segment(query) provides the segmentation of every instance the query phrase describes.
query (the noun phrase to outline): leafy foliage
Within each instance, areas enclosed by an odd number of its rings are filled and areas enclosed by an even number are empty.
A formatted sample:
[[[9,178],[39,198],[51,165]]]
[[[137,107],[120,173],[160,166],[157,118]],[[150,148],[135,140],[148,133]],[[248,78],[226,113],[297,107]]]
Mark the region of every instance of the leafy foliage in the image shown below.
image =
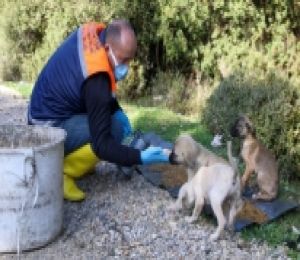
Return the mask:
[[[280,157],[281,165],[299,165],[299,126],[294,122],[299,122],[299,114],[293,110],[298,106],[300,96],[293,93],[300,90],[300,8],[299,1],[291,0],[276,0],[272,1],[250,0],[209,1],[205,0],[192,1],[180,0],[155,0],[151,1],[141,0],[84,0],[80,1],[46,0],[2,0],[0,6],[0,74],[3,79],[20,79],[33,81],[51,54],[65,37],[81,23],[94,20],[107,23],[114,18],[126,18],[131,22],[137,33],[139,42],[137,58],[131,65],[131,72],[125,81],[120,84],[121,96],[133,99],[149,94],[156,95],[160,90],[163,95],[166,105],[179,112],[197,111],[205,114],[205,121],[214,128],[218,125],[225,130],[226,122],[235,113],[245,110],[253,118],[263,139]],[[237,71],[243,71],[243,76],[226,78],[231,75],[235,75]],[[276,74],[278,77],[271,82],[266,75]],[[256,79],[250,79],[248,73],[254,71]],[[208,102],[208,108],[204,110],[208,97],[212,93],[212,97]],[[226,79],[219,87],[215,88],[222,79]],[[275,120],[275,115],[280,115],[280,121]],[[278,126],[283,127],[281,133]],[[284,85],[284,91],[279,87]],[[283,121],[282,126],[277,123]],[[221,103],[225,108],[220,108]]]
[[[36,0],[28,1],[14,0],[10,2],[8,0],[2,10],[3,20],[2,30],[6,38],[6,42],[1,44],[5,46],[3,52],[5,59],[5,63],[10,65],[11,68],[19,73],[13,74],[6,70],[2,73],[4,79],[17,79],[34,80],[41,69],[47,61],[49,57],[67,35],[83,22],[94,20],[101,20],[101,22],[108,22],[114,14],[110,9],[108,4],[104,4],[102,8],[99,8],[99,3],[87,0],[83,0],[79,2],[75,1],[67,1],[58,0],[54,1],[48,0]],[[111,6],[115,4],[115,1],[110,1]]]
[[[129,19],[137,32],[139,42],[138,63],[143,67],[140,81],[144,81],[143,90],[151,86],[151,79],[160,70],[177,72],[183,72],[187,78],[196,71],[201,71],[202,79],[219,80],[222,75],[218,66],[221,61],[232,70],[242,67],[250,70],[258,65],[262,73],[278,71],[283,72],[287,78],[295,81],[299,79],[299,57],[298,53],[300,33],[300,7],[298,2],[289,0],[261,1],[242,0],[234,1],[211,1],[157,0],[153,1],[139,0],[127,1],[123,0],[104,1],[96,0],[70,1],[54,0],[13,1],[1,0],[5,3],[0,10],[2,18],[1,27],[5,36],[6,47],[4,51],[12,50],[5,61],[12,65],[14,71],[19,71],[16,76],[25,79],[35,79],[37,74],[49,56],[67,34],[82,22],[93,20],[108,22],[113,18],[122,17]]]

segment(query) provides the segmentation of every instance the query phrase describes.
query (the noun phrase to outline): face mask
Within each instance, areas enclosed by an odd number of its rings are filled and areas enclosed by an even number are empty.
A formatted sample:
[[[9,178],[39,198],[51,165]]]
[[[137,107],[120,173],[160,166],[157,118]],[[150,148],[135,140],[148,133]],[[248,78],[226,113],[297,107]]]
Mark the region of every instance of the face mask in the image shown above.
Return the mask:
[[[124,64],[119,64],[110,46],[109,48],[110,54],[113,60],[114,64],[114,74],[116,81],[119,81],[125,78],[128,72],[128,65]]]

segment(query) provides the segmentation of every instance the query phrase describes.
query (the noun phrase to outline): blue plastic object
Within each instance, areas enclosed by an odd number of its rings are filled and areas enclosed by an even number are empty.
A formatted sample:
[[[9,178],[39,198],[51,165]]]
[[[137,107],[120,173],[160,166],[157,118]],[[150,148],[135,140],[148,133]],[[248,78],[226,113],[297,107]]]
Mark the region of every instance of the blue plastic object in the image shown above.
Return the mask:
[[[169,162],[169,156],[165,154],[162,148],[161,147],[151,146],[141,152],[141,159],[143,164],[146,165],[156,163],[160,163]]]

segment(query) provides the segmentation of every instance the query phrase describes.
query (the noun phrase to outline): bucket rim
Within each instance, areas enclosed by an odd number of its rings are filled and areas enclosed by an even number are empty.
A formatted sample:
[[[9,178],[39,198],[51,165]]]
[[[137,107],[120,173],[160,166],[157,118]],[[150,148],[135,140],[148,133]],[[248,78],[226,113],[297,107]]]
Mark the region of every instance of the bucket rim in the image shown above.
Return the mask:
[[[5,153],[18,152],[23,153],[21,152],[27,151],[31,149],[34,151],[41,151],[57,145],[62,142],[66,139],[67,133],[63,128],[51,126],[31,125],[20,125],[4,124],[0,124],[0,129],[6,127],[24,128],[42,130],[48,129],[46,130],[50,131],[57,132],[57,137],[55,141],[46,143],[45,144],[33,145],[30,147],[18,147],[14,148],[4,147],[0,147],[0,153]]]

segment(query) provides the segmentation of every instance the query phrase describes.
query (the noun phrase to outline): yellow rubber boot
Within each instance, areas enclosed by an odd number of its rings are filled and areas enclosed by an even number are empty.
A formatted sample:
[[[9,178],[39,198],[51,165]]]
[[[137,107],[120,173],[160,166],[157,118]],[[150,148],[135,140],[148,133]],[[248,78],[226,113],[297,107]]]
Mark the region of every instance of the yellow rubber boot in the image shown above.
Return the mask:
[[[78,178],[85,175],[95,167],[99,160],[91,148],[90,144],[86,144],[73,152],[66,156],[64,160],[64,198],[68,200],[75,201],[79,201],[85,199],[85,193],[78,188],[75,182],[74,178]]]
[[[84,200],[86,196],[84,192],[78,188],[78,187],[75,182],[75,180],[67,175],[64,174],[64,195],[64,199],[66,199],[72,201],[80,201]]]

